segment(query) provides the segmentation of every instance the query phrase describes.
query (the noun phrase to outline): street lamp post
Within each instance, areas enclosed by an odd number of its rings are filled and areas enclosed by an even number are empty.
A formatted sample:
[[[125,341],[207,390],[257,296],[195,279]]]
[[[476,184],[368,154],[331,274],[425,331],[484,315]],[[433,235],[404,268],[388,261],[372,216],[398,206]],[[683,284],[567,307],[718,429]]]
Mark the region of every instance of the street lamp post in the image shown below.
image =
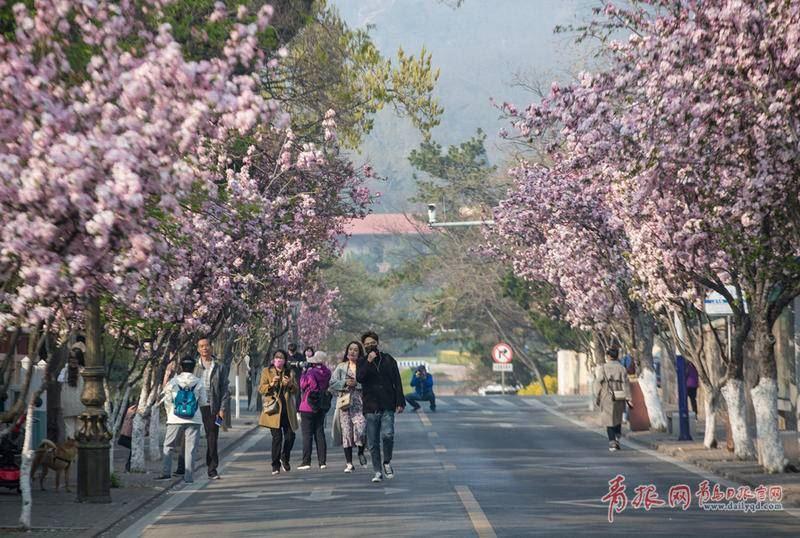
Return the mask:
[[[101,326],[99,300],[96,296],[91,296],[87,305],[85,318],[86,336],[86,347],[85,366],[82,373],[84,380],[84,387],[80,400],[85,406],[85,410],[79,417],[81,424],[76,436],[78,443],[78,465],[77,502],[111,503],[109,457],[111,435],[107,428],[107,416],[104,409],[105,395],[103,383],[105,372],[105,359],[101,352]]]

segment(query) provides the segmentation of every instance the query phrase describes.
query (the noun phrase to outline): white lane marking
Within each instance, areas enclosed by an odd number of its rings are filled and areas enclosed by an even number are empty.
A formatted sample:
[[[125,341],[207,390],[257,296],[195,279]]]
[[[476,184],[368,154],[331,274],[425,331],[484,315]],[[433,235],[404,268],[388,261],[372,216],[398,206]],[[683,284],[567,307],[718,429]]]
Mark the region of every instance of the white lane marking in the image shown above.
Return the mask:
[[[494,411],[490,410],[483,409],[482,411],[481,409],[481,413],[485,415],[494,415],[495,413]]]
[[[457,469],[456,465],[448,462],[444,462],[443,464],[442,462],[442,466],[445,471],[454,471]]]
[[[538,401],[530,397],[522,397],[524,398],[520,398],[520,401],[530,406],[538,407]]]
[[[481,405],[476,402],[475,401],[464,398],[457,398],[456,401],[464,405],[470,406],[473,407],[478,407]]]
[[[498,398],[489,398],[490,401],[498,405],[506,407],[515,407],[517,406],[507,400],[502,399]]]
[[[419,417],[422,424],[427,427],[431,427],[432,425],[431,421],[422,409],[420,409],[417,413]]]
[[[434,431],[431,431],[427,433],[430,438],[438,438],[439,436],[438,432]]]
[[[141,536],[148,528],[177,508],[187,500],[195,493],[206,486],[210,482],[206,476],[198,479],[193,483],[186,486],[180,491],[181,495],[173,494],[169,493],[170,498],[162,503],[125,530],[118,536],[121,538],[133,538]],[[220,474],[223,474],[225,467],[236,460],[247,452],[254,446],[265,438],[266,434],[258,432],[252,434],[250,439],[246,441],[237,451],[227,456],[222,460],[220,468]]]
[[[509,423],[497,423],[496,426],[503,428],[510,429],[515,427],[513,424]]]
[[[343,495],[333,495],[334,488],[330,487],[314,487],[310,495],[304,497],[300,496],[292,497],[299,500],[315,502],[318,501],[327,501],[336,499],[344,497]]]
[[[551,504],[558,504],[579,506],[583,507],[600,508],[608,508],[608,505],[599,501],[595,497],[590,499],[565,500],[557,501],[546,501],[546,503]]]
[[[689,463],[684,462],[667,455],[646,447],[638,442],[623,437],[619,440],[621,444],[657,459],[676,466],[686,471],[699,476],[707,480],[718,483],[722,486],[729,487],[738,487],[743,485],[737,482],[723,478]],[[548,406],[536,400],[532,400],[540,407],[553,415],[569,422],[576,426],[604,437],[608,436],[605,430],[596,429],[578,420]],[[800,518],[800,509],[792,508],[784,508],[783,512],[796,518]]]
[[[440,444],[436,444],[434,447],[436,453],[443,453],[447,452],[447,450],[445,446]]]
[[[455,486],[455,490],[459,497],[466,511],[479,538],[496,538],[496,535],[488,519],[474,496],[468,486]]]

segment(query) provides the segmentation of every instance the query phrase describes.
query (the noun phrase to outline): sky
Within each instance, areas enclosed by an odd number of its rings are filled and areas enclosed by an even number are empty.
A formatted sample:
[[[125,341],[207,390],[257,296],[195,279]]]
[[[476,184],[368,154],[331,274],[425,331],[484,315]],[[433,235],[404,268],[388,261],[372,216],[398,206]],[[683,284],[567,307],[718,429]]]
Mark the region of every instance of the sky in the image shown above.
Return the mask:
[[[444,145],[455,144],[467,139],[480,127],[488,134],[487,147],[493,160],[499,163],[503,157],[496,133],[506,124],[489,100],[508,101],[522,107],[537,99],[531,91],[513,84],[518,77],[548,89],[552,80],[567,81],[585,68],[591,55],[574,44],[574,35],[553,33],[557,25],[578,24],[587,20],[596,0],[464,0],[460,7],[452,7],[455,0],[329,0],[351,27],[374,26],[369,33],[384,56],[392,57],[400,46],[408,53],[416,54],[424,47],[432,54],[433,63],[441,70],[436,95],[444,109],[441,125],[433,130],[433,138]],[[372,163],[377,171],[389,176],[384,210],[402,209],[406,193],[411,187],[411,170],[407,163],[407,155],[419,142],[419,137],[405,121],[400,121],[390,112],[383,112],[377,118],[375,130],[363,144],[361,159]]]

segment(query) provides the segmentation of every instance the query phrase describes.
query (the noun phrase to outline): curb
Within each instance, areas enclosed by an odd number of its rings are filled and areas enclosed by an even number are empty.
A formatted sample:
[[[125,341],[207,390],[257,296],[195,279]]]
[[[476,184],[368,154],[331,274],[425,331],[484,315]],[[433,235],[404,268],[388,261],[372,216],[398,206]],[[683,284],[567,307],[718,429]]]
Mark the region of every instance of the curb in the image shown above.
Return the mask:
[[[176,477],[173,481],[167,484],[163,490],[155,492],[153,495],[130,507],[129,511],[113,521],[109,523],[104,523],[102,527],[93,527],[86,530],[78,535],[79,538],[94,538],[112,529],[125,519],[133,515],[147,505],[157,500],[171,491],[178,485],[182,483],[182,477]],[[219,453],[220,459],[230,453],[259,428],[258,421],[258,416],[253,418],[254,423],[251,427],[244,430],[240,436],[234,441],[224,447]],[[208,466],[202,462],[195,470],[195,472]]]

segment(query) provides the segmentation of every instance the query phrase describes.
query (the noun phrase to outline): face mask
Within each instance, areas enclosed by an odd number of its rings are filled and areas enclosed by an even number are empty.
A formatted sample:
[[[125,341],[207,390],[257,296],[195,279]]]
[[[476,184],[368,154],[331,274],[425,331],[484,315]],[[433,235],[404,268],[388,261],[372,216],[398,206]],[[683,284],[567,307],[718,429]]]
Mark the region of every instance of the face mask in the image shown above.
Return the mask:
[[[377,344],[368,344],[370,345],[365,346],[365,350],[368,352],[377,351],[378,347]]]
[[[282,358],[277,358],[273,359],[273,364],[277,369],[281,369],[284,367],[286,360]]]

